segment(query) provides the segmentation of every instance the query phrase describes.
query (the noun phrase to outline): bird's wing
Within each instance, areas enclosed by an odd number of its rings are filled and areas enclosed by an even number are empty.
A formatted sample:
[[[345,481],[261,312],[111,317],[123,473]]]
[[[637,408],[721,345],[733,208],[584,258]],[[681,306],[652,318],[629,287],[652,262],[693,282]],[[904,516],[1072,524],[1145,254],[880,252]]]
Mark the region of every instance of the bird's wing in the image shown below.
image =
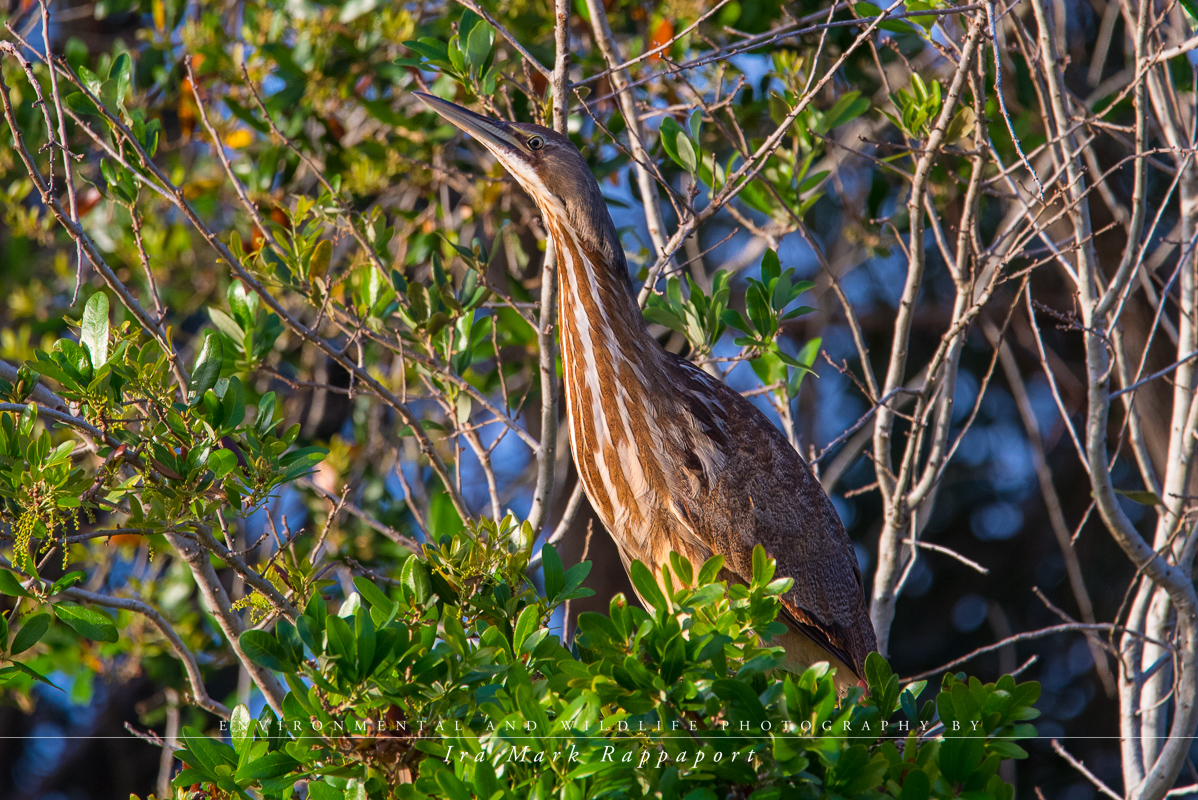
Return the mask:
[[[757,533],[760,542],[777,563],[777,576],[794,578],[794,586],[781,598],[785,617],[852,668],[862,678],[866,656],[877,647],[855,551],[833,506],[805,464],[799,461],[804,476],[792,484],[792,492],[803,497],[791,499],[801,511],[782,525],[759,525]],[[778,504],[785,504],[785,498],[776,498]]]
[[[728,413],[721,422],[725,458],[717,481],[708,494],[693,496],[685,509],[691,527],[713,552],[725,555],[727,569],[742,582],[752,577],[752,549],[759,543],[777,563],[776,577],[794,578],[794,586],[782,597],[783,611],[779,619],[804,634],[861,675],[866,657],[877,645],[865,600],[863,583],[852,545],[835,510],[810,469],[777,428],[751,403],[726,386],[710,387]]]
[[[755,501],[753,545],[760,544],[777,563],[776,576],[793,578],[793,587],[781,597],[783,608],[781,620],[803,632],[862,676],[866,655],[877,647],[866,604],[863,583],[853,547],[833,506],[806,465],[796,455],[789,469],[779,465],[773,474],[784,480],[764,479],[760,495]]]
[[[858,673],[860,669],[849,647],[848,640],[852,637],[846,636],[841,626],[822,620],[790,600],[788,595],[781,598],[782,606],[778,619],[790,629],[800,632],[822,649]],[[749,577],[740,575],[726,568],[720,571],[719,579],[730,582],[746,584],[750,582]]]

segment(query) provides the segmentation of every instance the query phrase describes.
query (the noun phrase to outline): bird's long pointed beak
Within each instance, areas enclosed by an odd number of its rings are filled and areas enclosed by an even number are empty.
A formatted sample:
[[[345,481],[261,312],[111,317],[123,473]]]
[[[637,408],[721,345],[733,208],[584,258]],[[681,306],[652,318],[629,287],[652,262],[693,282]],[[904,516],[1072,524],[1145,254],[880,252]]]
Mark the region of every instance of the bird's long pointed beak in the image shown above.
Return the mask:
[[[462,130],[476,138],[494,152],[504,153],[521,152],[518,140],[507,128],[505,123],[478,114],[456,104],[425,93],[413,93],[428,107]]]

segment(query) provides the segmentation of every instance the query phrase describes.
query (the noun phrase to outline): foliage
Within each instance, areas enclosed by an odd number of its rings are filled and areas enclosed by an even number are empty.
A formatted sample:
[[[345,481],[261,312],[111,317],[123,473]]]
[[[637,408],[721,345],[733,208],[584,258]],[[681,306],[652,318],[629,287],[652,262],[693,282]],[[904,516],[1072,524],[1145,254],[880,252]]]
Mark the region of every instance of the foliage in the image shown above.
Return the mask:
[[[782,650],[762,643],[781,626],[773,621],[790,579],[772,581],[773,564],[759,551],[750,587],[713,582],[723,563],[718,555],[698,569],[678,557],[665,594],[637,561],[633,580],[656,599],[652,614],[615,596],[609,614],[583,613],[574,647],[566,650],[550,622],[563,603],[582,594],[587,562],[564,571],[551,546],[544,551],[546,596],[523,576],[529,553],[523,544],[512,546],[511,519],[430,544],[427,558],[411,555],[400,569],[404,579],[385,589],[361,576],[336,614],[316,595],[294,624],[280,620],[273,634],[255,630],[242,634],[241,645],[253,661],[283,673],[291,690],[284,701],[284,723],[267,707],[256,720],[240,705],[229,722],[230,744],[188,729],[176,786],[210,785],[232,794],[257,789],[266,797],[290,797],[294,783],[307,779],[309,796],[428,797],[712,797],[754,786],[753,797],[1014,797],[996,773],[1000,759],[1027,757],[1015,740],[1032,736],[1038,683],[1017,684],[1008,675],[993,685],[947,673],[938,695],[916,710],[925,681],[902,686],[885,661],[874,653],[867,664],[868,698],[856,689],[839,702],[826,663],[798,675],[777,673]],[[401,772],[416,776],[414,783],[397,786]]]
[[[222,378],[224,347],[218,334],[206,336],[191,372],[184,403],[174,399],[170,359],[158,343],[125,326],[110,332],[107,297],[100,291],[88,300],[81,323],[80,344],[69,338],[57,339],[49,354],[38,349],[25,367],[56,381],[62,398],[78,406],[82,416],[99,430],[96,455],[105,461],[92,477],[69,465],[74,446],[69,440],[51,451],[49,431],[31,437],[38,406],[29,403],[18,425],[12,414],[5,414],[2,422],[8,469],[0,493],[10,509],[33,519],[31,530],[46,551],[55,544],[56,523],[86,503],[89,510],[104,505],[94,501],[101,488],[107,503],[128,502],[127,526],[151,533],[184,525],[218,525],[217,514],[224,507],[251,514],[279,487],[307,473],[323,457],[324,449],[312,447],[289,450],[300,429],[294,424],[277,436],[276,395],[269,391],[260,398],[252,425],[246,422],[246,391],[237,375]],[[14,549],[13,562],[36,578],[35,558],[26,536]],[[233,305],[248,332],[243,339],[253,345],[255,304],[246,301]],[[121,467],[129,468],[118,481],[113,478]]]

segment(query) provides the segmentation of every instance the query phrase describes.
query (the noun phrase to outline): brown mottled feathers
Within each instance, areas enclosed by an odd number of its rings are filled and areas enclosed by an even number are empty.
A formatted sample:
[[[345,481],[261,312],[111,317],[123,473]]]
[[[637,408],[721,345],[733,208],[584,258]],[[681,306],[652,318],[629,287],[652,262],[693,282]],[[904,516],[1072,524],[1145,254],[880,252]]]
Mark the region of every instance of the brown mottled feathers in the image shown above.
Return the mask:
[[[863,585],[854,549],[833,506],[806,463],[765,415],[743,396],[678,358],[675,363],[693,391],[714,393],[726,413],[726,460],[715,485],[707,495],[692,497],[688,516],[698,537],[708,542],[712,551],[725,555],[726,569],[736,581],[747,583],[752,575],[752,548],[759,543],[777,563],[776,577],[793,577],[794,585],[782,598],[783,610],[778,619],[807,637],[862,677],[865,658],[877,645],[865,602]]]

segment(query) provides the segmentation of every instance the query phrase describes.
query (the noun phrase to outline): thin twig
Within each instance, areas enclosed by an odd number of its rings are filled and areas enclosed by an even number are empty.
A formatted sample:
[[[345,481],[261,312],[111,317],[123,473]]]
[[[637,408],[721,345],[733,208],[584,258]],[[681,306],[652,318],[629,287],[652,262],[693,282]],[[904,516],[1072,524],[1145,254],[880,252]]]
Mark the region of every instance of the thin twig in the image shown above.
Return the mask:
[[[916,546],[944,554],[949,556],[982,574],[989,574],[990,570],[977,562],[947,547],[921,540],[908,539],[902,539],[902,543],[912,546]]]
[[[1073,756],[1054,738],[1051,743],[1054,751],[1064,759],[1088,780],[1103,794],[1115,800],[1124,800],[1123,796],[1117,793],[1095,775],[1079,760]]]
[[[191,688],[193,702],[198,706],[212,712],[225,719],[229,719],[232,715],[228,708],[210,697],[204,684],[195,657],[186,646],[170,624],[158,611],[140,599],[108,596],[73,587],[64,590],[63,594],[71,598],[110,608],[133,611],[146,617],[170,644],[172,649],[184,668]]]
[[[1013,643],[1029,641],[1067,632],[1106,631],[1116,631],[1129,634],[1148,642],[1149,638],[1122,626],[1108,623],[1070,623],[1051,626],[1039,630],[1017,634],[1003,639],[998,642],[978,648],[967,654],[938,667],[904,679],[904,683],[936,676],[962,665],[981,655],[996,651]],[[1173,649],[1167,643],[1156,641],[1152,643],[1167,649]]]

